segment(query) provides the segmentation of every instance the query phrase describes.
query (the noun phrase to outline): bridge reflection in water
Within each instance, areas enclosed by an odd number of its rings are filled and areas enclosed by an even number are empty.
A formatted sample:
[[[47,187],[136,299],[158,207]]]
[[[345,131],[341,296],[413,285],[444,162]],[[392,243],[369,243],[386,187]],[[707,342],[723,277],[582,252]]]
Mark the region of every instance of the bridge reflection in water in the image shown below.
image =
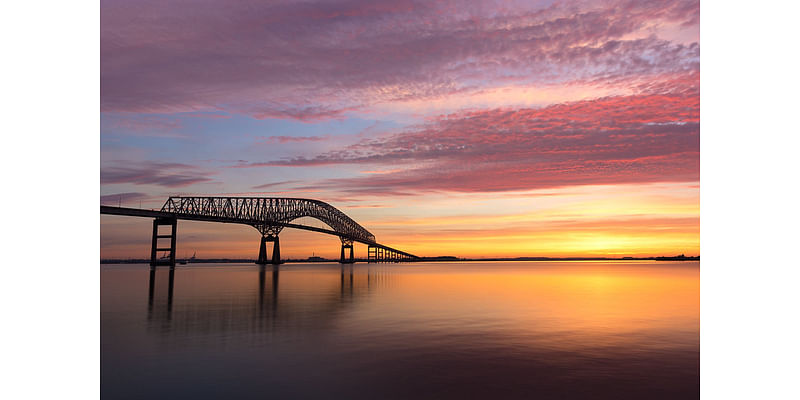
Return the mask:
[[[173,398],[210,399],[317,398],[380,399],[519,398],[667,399],[697,398],[699,387],[699,262],[477,262],[467,263],[354,264],[297,264],[262,267],[250,264],[198,264],[174,269],[129,265],[101,266],[101,392],[106,399]]]
[[[282,267],[278,265],[254,267],[258,270],[257,281],[252,267],[237,267],[235,272],[228,268],[202,267],[157,269],[150,268],[148,286],[147,317],[150,332],[184,337],[189,332],[191,337],[222,335],[229,336],[238,332],[244,335],[282,330],[291,330],[325,329],[360,299],[370,295],[376,290],[392,285],[393,274],[388,266],[374,266],[358,267],[351,264],[342,265],[336,275],[330,265]],[[282,269],[292,269],[284,291],[280,290]],[[218,271],[219,278],[229,280],[219,285],[208,277]],[[309,285],[309,281],[314,282],[314,292],[301,290]],[[233,272],[238,275],[234,281],[226,278]],[[251,290],[241,290],[248,285]]]

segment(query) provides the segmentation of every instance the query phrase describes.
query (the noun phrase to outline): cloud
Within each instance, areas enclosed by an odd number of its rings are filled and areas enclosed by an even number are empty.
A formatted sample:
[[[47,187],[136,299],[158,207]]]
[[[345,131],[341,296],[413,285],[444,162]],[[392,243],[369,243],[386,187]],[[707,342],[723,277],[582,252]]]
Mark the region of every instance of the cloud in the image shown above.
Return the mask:
[[[403,170],[404,169],[391,169],[389,170],[372,170],[360,171],[360,173],[365,174],[387,174],[399,172]]]
[[[273,144],[278,143],[283,144],[293,142],[315,142],[328,140],[330,138],[327,136],[270,136],[268,137],[260,137],[257,141],[257,143],[262,144]]]
[[[119,202],[128,202],[132,201],[149,199],[150,197],[147,193],[134,192],[126,192],[122,193],[119,193],[100,196],[100,204],[108,204],[112,203],[116,204]]]
[[[266,183],[261,185],[254,186],[251,188],[256,189],[264,189],[277,186],[284,186],[300,182],[302,181],[296,180],[285,180],[287,181],[282,181],[270,183]]]
[[[213,180],[208,177],[214,173],[200,170],[195,166],[179,163],[147,162],[139,162],[137,163],[132,163],[127,166],[114,166],[102,167],[100,171],[100,180],[101,184],[131,184],[144,185],[148,184],[162,186],[172,188],[183,187],[199,183],[211,182]]]
[[[427,123],[398,134],[364,140],[353,145],[314,156],[243,164],[238,167],[279,166],[296,167],[347,164],[371,165],[387,173],[331,180],[317,184],[316,188],[336,188],[347,192],[381,194],[433,190],[473,192],[538,189],[576,185],[684,181],[699,180],[699,96],[679,93],[618,96],[554,105],[542,108],[471,110],[440,116]]]
[[[675,43],[657,36],[659,25],[697,26],[700,3],[695,0],[586,2],[543,5],[532,2],[500,6],[469,1],[390,1],[356,0],[319,3],[289,2],[282,4],[209,1],[186,8],[182,2],[166,0],[131,2],[106,0],[101,9],[101,109],[105,112],[161,112],[222,111],[248,114],[258,118],[286,118],[307,121],[342,117],[346,113],[379,103],[438,98],[516,84],[540,85],[585,83],[628,87],[633,82],[654,82],[666,75],[699,70],[699,45]]]
[[[129,135],[171,138],[186,138],[189,136],[178,131],[182,128],[181,120],[175,119],[168,116],[112,113],[103,113],[101,116],[101,132],[105,135],[122,132]]]

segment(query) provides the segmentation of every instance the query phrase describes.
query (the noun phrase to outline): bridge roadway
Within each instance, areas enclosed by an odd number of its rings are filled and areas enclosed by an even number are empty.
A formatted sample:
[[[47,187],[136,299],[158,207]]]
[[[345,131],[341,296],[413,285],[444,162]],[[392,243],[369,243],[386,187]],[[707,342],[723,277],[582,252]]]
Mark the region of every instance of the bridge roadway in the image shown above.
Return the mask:
[[[254,226],[263,225],[266,221],[211,215],[178,213],[174,212],[100,205],[100,214],[112,215],[154,218],[153,245],[151,255],[151,265],[175,265],[176,220],[185,220],[242,224]],[[337,236],[342,240],[343,244],[340,262],[353,263],[352,242],[358,242],[368,246],[368,261],[394,261],[418,259],[418,256],[381,244],[373,240],[365,240],[364,236],[340,232],[330,229],[273,220],[269,220],[268,225],[274,226],[306,230]],[[279,245],[276,233],[273,237],[267,238],[266,233],[262,240],[258,263],[266,265],[265,241],[274,241],[272,264],[280,264]],[[172,240],[170,248],[157,248],[158,238],[168,238]],[[158,235],[158,226],[172,224],[172,232],[167,235]],[[170,252],[170,261],[161,261],[155,257],[157,251]],[[350,247],[350,256],[348,261],[345,257],[345,250]]]

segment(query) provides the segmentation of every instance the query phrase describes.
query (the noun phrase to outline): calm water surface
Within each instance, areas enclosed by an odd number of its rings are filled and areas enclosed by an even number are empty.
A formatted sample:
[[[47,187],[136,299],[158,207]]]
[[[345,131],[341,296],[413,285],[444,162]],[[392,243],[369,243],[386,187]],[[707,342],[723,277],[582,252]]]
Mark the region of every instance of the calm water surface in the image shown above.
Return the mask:
[[[363,264],[342,267],[337,264],[284,264],[277,269],[241,264],[201,264],[160,268],[152,273],[147,265],[101,265],[101,391],[103,399],[184,398],[200,399],[337,398],[373,399],[416,398],[648,399],[699,398],[699,262],[471,262],[463,263]]]

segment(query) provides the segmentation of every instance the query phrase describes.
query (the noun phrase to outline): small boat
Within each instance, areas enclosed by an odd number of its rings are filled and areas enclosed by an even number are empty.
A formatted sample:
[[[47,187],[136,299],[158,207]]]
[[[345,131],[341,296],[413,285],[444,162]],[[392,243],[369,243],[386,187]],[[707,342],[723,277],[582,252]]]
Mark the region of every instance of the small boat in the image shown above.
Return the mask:
[[[196,258],[196,251],[195,251],[192,257],[188,259],[185,257],[181,260],[179,262],[180,265],[185,265],[189,262],[191,261],[193,262]]]

